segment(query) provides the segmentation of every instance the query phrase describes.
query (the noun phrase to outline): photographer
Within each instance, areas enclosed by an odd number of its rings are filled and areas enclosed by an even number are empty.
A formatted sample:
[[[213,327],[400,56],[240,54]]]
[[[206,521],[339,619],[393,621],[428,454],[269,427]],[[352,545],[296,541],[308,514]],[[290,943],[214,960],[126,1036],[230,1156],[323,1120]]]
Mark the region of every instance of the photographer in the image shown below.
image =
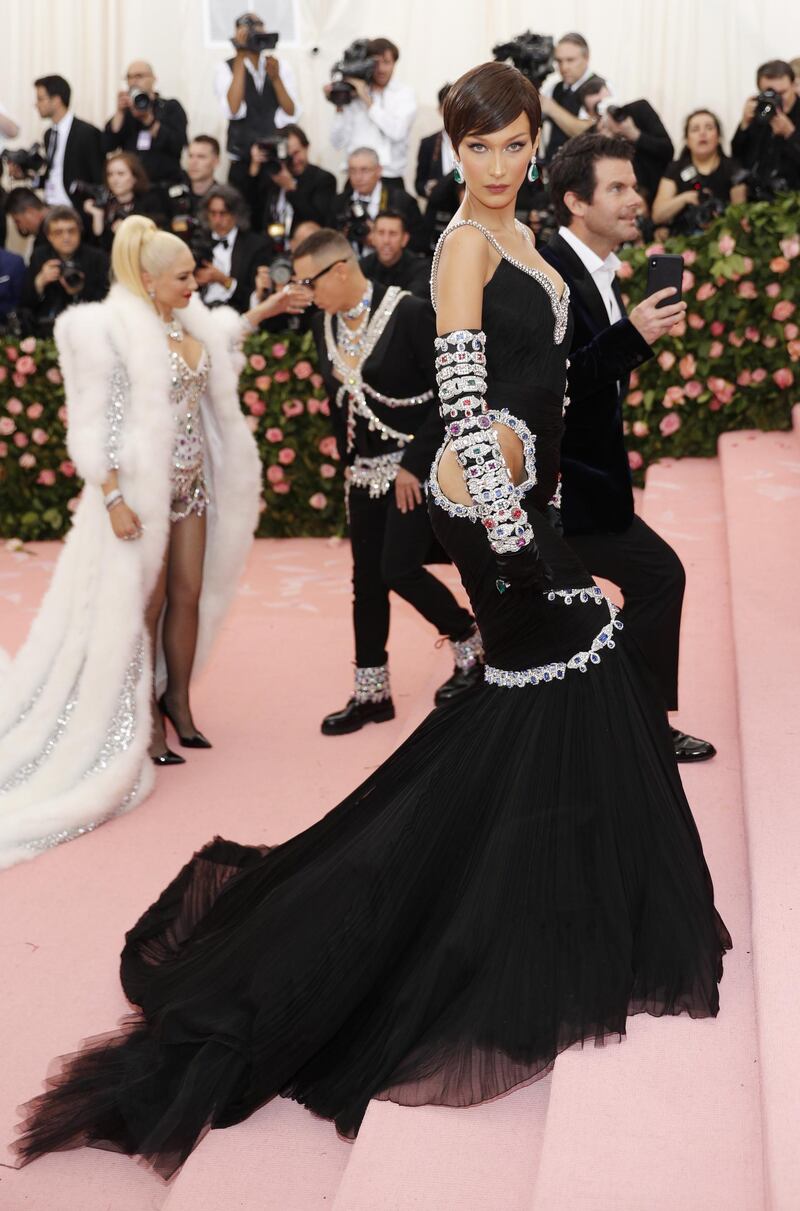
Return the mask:
[[[684,128],[685,145],[680,156],[665,172],[659,185],[652,207],[651,216],[655,224],[671,226],[673,231],[688,234],[699,232],[730,205],[746,201],[747,185],[734,183],[741,174],[741,169],[737,162],[724,154],[721,148],[721,125],[716,115],[707,110],[696,110],[687,117]]]
[[[674,151],[673,144],[660,118],[648,101],[641,99],[621,104],[615,100],[605,80],[598,76],[591,76],[578,90],[582,106],[594,123],[594,130],[609,136],[625,138],[635,146],[633,165],[640,192],[650,207],[663,173],[671,161]]]
[[[453,171],[455,161],[450,140],[445,131],[441,129],[433,134],[422,139],[419,146],[415,182],[415,189],[418,197],[428,199],[437,185]],[[451,85],[445,84],[438,92],[438,109],[441,116],[444,101]]]
[[[344,234],[360,257],[371,249],[370,236],[374,221],[380,211],[390,210],[403,214],[410,237],[410,245],[413,251],[426,252],[426,234],[416,200],[395,182],[382,177],[378,153],[370,147],[361,147],[353,151],[348,158],[348,180],[345,190],[334,200],[332,226]]]
[[[342,63],[345,80],[354,91],[354,97],[343,107],[337,106],[331,129],[331,145],[350,156],[355,149],[373,148],[378,157],[385,183],[393,187],[404,188],[404,177],[408,160],[408,142],[416,111],[416,99],[410,87],[398,83],[393,77],[399,54],[397,46],[385,37],[366,42],[366,54],[374,63],[370,80],[346,75],[346,56]],[[324,85],[325,96],[330,98],[333,85]]]
[[[567,33],[556,44],[554,57],[561,79],[554,84],[547,85],[540,93],[543,115],[548,121],[546,128],[547,138],[544,159],[548,164],[559,149],[569,138],[577,136],[591,126],[591,120],[582,113],[582,105],[579,93],[580,87],[591,75],[589,64],[589,45],[579,33]]]
[[[265,228],[274,223],[282,225],[287,235],[291,235],[296,224],[310,220],[323,226],[328,220],[336,194],[336,181],[334,175],[309,162],[309,141],[302,128],[290,123],[280,132],[281,140],[268,146],[264,142],[254,144],[251,149],[250,172],[250,200],[253,225],[258,228]]]
[[[26,268],[25,263],[22,257],[3,248],[0,248],[0,331],[5,331],[10,325],[15,323],[20,304]]]
[[[114,235],[120,223],[131,214],[140,214],[150,218],[161,227],[166,226],[165,200],[160,190],[153,189],[140,160],[135,154],[126,151],[109,154],[105,167],[105,191],[94,191],[94,196],[85,197],[82,210],[91,218],[93,235],[97,244],[110,255]],[[78,184],[73,193],[79,196],[85,192]],[[104,192],[107,196],[106,201],[101,200]]]
[[[200,222],[211,232],[204,248],[198,238],[192,242],[192,250],[198,264],[194,274],[202,297],[207,306],[218,306],[226,302],[242,315],[248,310],[259,266],[268,266],[274,257],[274,248],[269,240],[249,230],[249,218],[245,204],[240,194],[229,185],[216,185],[208,192],[199,212]]]
[[[21,303],[21,317],[24,331],[37,335],[50,335],[55,319],[68,307],[77,303],[98,301],[104,298],[108,290],[109,261],[105,253],[82,243],[82,227],[80,217],[72,207],[56,206],[47,213],[43,227],[48,244],[35,250],[25,274]]]
[[[100,131],[92,125],[74,116],[70,109],[71,87],[61,76],[45,76],[35,81],[37,111],[41,117],[51,119],[52,125],[44,134],[44,163],[35,180],[36,187],[43,187],[44,201],[49,206],[70,205],[70,187],[76,179],[99,184],[103,174],[103,159]],[[24,179],[27,173],[14,164],[9,164],[9,172],[15,179]]]
[[[156,82],[152,66],[144,61],[135,61],[128,67],[126,75],[127,88],[118,93],[116,112],[106,125],[103,137],[103,147],[106,153],[119,150],[137,154],[147,175],[153,181],[170,183],[182,180],[181,155],[187,141],[187,116],[178,100],[162,98],[155,89]]]
[[[365,277],[384,286],[398,286],[423,299],[429,299],[431,262],[429,258],[408,251],[409,234],[405,218],[401,213],[389,210],[379,212],[375,220],[371,235],[371,245],[376,250],[360,260],[360,268]]]
[[[13,222],[20,237],[25,238],[34,237],[33,249],[35,249],[47,242],[42,228],[47,212],[47,208],[37,193],[31,188],[24,186],[17,186],[8,193],[5,202],[5,212]]]
[[[298,118],[300,114],[293,72],[287,63],[281,62],[270,53],[277,41],[277,34],[268,34],[261,19],[255,13],[245,13],[236,20],[232,41],[236,52],[234,57],[218,65],[214,83],[214,89],[228,124],[227,150],[230,162],[229,182],[246,196],[249,187],[248,178],[251,148],[258,140],[275,136],[279,130]]]
[[[800,99],[795,90],[795,73],[790,63],[774,59],[760,66],[757,72],[758,96],[749,98],[745,105],[742,120],[732,140],[732,153],[749,173],[749,195],[752,200],[770,199],[778,192],[800,189]]]

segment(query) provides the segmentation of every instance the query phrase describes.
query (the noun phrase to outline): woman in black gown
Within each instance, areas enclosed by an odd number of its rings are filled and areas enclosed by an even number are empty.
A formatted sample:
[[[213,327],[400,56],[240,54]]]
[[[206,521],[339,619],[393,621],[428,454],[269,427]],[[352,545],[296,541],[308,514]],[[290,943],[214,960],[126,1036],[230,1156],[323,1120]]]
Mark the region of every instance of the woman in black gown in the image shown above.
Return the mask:
[[[430,505],[435,531],[459,569],[484,637],[487,683],[464,701],[432,713],[406,742],[348,798],[307,831],[270,850],[217,839],[195,856],[127,936],[122,958],[122,985],[138,1011],[119,1032],[90,1041],[32,1103],[18,1148],[25,1161],[54,1149],[93,1145],[145,1156],[164,1177],[174,1172],[208,1128],[235,1124],[275,1095],[291,1096],[353,1137],[371,1098],[466,1107],[547,1073],[560,1050],[585,1040],[622,1036],[629,1013],[716,1015],[723,953],[732,943],[714,907],[712,884],[675,765],[663,707],[608,603],[550,525],[548,509],[557,486],[569,316],[567,295],[514,223],[514,199],[535,150],[540,121],[538,93],[516,69],[492,62],[467,73],[449,92],[444,118],[468,186],[465,202],[442,242],[434,269],[441,402],[449,440],[433,467]]]

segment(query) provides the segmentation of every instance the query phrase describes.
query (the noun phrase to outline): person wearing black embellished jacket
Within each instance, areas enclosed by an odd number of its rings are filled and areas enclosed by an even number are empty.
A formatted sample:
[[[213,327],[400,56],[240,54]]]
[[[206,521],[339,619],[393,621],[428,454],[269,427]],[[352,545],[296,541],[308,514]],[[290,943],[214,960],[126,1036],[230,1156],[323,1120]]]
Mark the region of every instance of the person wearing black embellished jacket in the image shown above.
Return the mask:
[[[423,565],[436,558],[435,544],[424,504],[423,485],[443,433],[434,398],[434,320],[430,304],[396,287],[386,287],[366,279],[345,236],[326,228],[307,238],[294,253],[296,279],[313,288],[319,311],[313,325],[321,371],[331,398],[331,412],[340,457],[346,465],[346,489],[353,562],[353,615],[356,655],[355,691],[345,708],[324,718],[322,733],[336,735],[357,730],[367,721],[380,722],[394,717],[386,649],[390,618],[389,593],[392,589],[412,604],[450,643],[456,667],[452,676],[435,694],[439,706],[472,689],[482,676],[482,648],[473,617]]]
[[[276,1096],[291,1097],[352,1139],[373,1100],[463,1107],[498,1097],[549,1073],[567,1047],[622,1039],[629,1014],[716,1016],[724,952],[731,946],[674,760],[659,693],[604,596],[548,521],[545,510],[556,488],[569,337],[569,291],[544,263],[514,218],[515,196],[538,140],[541,106],[533,84],[509,64],[493,62],[469,71],[449,92],[443,117],[468,188],[465,203],[434,264],[440,405],[449,436],[430,481],[438,486],[430,507],[434,530],[457,566],[480,624],[486,650],[485,681],[444,710],[434,710],[390,756],[322,819],[280,845],[246,845],[216,837],[189,861],[126,935],[119,973],[135,1012],[117,1032],[92,1039],[51,1073],[46,1090],[27,1105],[16,1150],[24,1164],[47,1152],[90,1145],[142,1156],[166,1179],[176,1172],[208,1130],[238,1123]],[[712,1045],[707,1028],[686,1021],[689,1046]],[[329,253],[315,269],[318,284],[341,268]],[[311,256],[298,261],[310,278]]]

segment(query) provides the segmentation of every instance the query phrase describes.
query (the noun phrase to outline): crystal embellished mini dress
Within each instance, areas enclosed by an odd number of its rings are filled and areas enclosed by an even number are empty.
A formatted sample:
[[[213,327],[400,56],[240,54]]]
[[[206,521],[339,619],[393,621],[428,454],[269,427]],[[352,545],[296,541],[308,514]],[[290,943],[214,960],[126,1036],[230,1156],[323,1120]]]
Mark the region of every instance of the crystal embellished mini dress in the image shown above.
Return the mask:
[[[551,526],[548,510],[557,488],[570,311],[547,277],[503,256],[483,295],[483,332],[450,334],[440,345],[442,411],[450,441],[486,436],[486,451],[473,439],[477,504],[454,504],[442,494],[434,463],[428,500],[435,532],[461,573],[486,649],[486,683],[472,694],[432,713],[386,762],[314,826],[273,849],[216,839],[196,854],[127,934],[121,965],[122,986],[138,1012],[124,1027],[67,1058],[48,1091],[30,1103],[20,1150],[27,1161],[55,1148],[95,1145],[142,1155],[165,1177],[175,1171],[207,1129],[235,1124],[276,1095],[293,1098],[353,1137],[371,1099],[462,1107],[483,1101],[548,1072],[560,1051],[588,1040],[619,1039],[631,1014],[716,1016],[723,955],[732,942],[717,911],[701,842],[678,775],[662,701],[609,603]],[[507,586],[489,537],[510,551],[534,541],[550,575],[546,587]],[[525,474],[522,484],[504,483],[489,436],[495,424],[510,426],[524,444]],[[474,388],[465,406],[464,380]]]
[[[204,465],[204,437],[201,410],[201,402],[207,387],[210,366],[208,353],[203,349],[196,369],[192,369],[178,351],[170,349],[171,381],[170,401],[175,421],[175,435],[171,473],[172,495],[170,510],[170,522],[179,521],[193,514],[201,516],[209,504]]]

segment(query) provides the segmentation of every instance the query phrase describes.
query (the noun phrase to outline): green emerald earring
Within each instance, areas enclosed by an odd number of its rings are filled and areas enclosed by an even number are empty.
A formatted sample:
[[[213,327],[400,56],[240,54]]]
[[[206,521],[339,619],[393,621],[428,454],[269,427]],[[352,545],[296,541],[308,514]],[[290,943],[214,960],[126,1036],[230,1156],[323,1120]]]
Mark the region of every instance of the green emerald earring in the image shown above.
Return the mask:
[[[454,179],[457,184],[464,184],[464,178],[462,170],[460,164],[456,164],[453,171]]]
[[[527,174],[529,182],[533,183],[538,180],[540,175],[535,156],[532,157],[530,166]]]

